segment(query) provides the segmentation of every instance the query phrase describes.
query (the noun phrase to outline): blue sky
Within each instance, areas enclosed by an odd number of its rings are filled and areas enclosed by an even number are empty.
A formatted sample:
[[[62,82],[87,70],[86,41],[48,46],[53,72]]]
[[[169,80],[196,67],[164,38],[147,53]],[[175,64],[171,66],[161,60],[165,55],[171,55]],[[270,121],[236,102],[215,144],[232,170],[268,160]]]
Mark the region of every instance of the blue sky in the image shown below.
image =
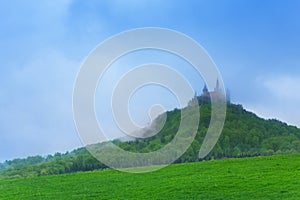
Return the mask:
[[[72,94],[74,82],[81,63],[93,48],[108,37],[128,29],[152,26],[168,28],[179,31],[193,38],[205,48],[218,66],[224,80],[226,87],[230,89],[232,101],[241,104],[246,108],[265,118],[276,118],[300,127],[300,112],[299,108],[300,100],[300,2],[295,0],[280,1],[272,0],[260,1],[256,0],[242,1],[233,0],[215,1],[138,0],[82,1],[74,0],[50,1],[1,1],[0,6],[0,75],[0,161],[17,157],[24,157],[29,155],[53,153],[57,151],[67,151],[82,145],[76,132],[72,114]],[[203,82],[192,86],[199,92],[203,86]]]

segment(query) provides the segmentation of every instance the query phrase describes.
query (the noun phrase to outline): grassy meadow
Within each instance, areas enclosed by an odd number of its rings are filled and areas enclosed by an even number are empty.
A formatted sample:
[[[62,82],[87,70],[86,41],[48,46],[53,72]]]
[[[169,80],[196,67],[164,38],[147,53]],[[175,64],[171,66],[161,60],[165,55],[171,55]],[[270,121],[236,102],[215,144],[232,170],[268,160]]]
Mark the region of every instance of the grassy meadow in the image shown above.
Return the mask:
[[[155,172],[140,174],[134,174],[121,172],[113,170],[108,170],[49,176],[26,178],[22,178],[10,180],[0,180],[0,199],[110,199],[213,199],[300,199],[300,155],[282,155],[280,156],[258,157],[251,158],[233,159],[216,160],[193,163],[174,164]]]

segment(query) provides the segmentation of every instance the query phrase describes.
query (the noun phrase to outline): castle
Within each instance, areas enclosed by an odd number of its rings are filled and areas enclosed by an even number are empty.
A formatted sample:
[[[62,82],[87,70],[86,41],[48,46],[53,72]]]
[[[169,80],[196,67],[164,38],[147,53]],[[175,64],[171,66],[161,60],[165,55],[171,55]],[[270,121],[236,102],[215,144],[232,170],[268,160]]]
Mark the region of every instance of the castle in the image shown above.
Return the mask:
[[[228,91],[225,97],[225,95],[220,87],[219,82],[219,81],[217,78],[216,85],[213,91],[208,91],[208,89],[206,85],[204,87],[200,96],[197,96],[197,93],[195,93],[194,97],[190,100],[188,104],[189,106],[194,105],[198,102],[199,103],[207,103],[211,102],[211,99],[213,99],[218,102],[220,102],[225,101],[230,102],[229,92]]]

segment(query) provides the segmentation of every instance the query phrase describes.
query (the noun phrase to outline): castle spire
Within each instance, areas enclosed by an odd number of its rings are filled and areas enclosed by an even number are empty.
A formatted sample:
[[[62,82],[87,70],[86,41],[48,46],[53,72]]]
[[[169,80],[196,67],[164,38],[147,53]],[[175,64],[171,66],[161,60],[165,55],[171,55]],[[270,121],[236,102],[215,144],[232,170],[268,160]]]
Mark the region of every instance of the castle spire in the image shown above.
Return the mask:
[[[207,93],[208,91],[206,84],[205,85],[203,89],[203,93]]]
[[[220,89],[219,80],[217,78],[216,84],[215,91],[219,91]]]

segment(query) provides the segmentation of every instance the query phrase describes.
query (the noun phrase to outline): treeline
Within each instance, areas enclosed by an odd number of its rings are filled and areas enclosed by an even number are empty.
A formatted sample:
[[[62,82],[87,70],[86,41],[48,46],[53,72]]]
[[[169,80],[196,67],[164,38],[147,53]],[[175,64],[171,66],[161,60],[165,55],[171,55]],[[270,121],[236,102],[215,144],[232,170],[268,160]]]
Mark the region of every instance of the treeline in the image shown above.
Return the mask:
[[[57,153],[53,155],[49,155],[45,157],[37,156],[29,157],[25,159],[15,159],[11,161],[6,161],[0,165],[5,166],[5,169],[0,172],[0,178],[11,178],[30,177],[50,175],[70,173],[81,171],[89,171],[97,169],[102,169],[107,167],[101,163],[96,159],[84,148],[80,148],[69,153],[69,152],[63,154]],[[35,160],[36,158],[36,162],[30,162],[27,160],[31,160]]]
[[[246,157],[262,155],[287,154],[300,153],[300,129],[277,120],[266,120],[258,117],[254,114],[245,110],[241,105],[228,104],[225,124],[221,135],[217,143],[214,148],[205,159],[218,159],[236,157]],[[17,159],[0,164],[0,178],[10,178],[39,176],[56,174],[71,173],[79,171],[87,171],[108,168],[96,159],[84,148],[81,148],[76,150],[62,154],[58,153],[44,157],[40,156],[34,156],[23,159]],[[176,109],[167,113],[166,123],[158,134],[149,138],[134,140],[126,142],[118,141],[113,142],[126,151],[146,153],[162,148],[172,140],[177,132],[180,123],[181,115],[180,110]],[[180,158],[176,160],[176,163],[191,162],[199,161],[198,154],[209,125],[211,116],[211,106],[209,103],[201,104],[199,128],[195,139],[189,148]],[[129,160],[123,160],[116,155],[114,157],[108,150],[104,156],[115,158],[115,162],[121,162],[123,167],[130,167],[133,161]],[[95,145],[94,148],[100,147]]]

